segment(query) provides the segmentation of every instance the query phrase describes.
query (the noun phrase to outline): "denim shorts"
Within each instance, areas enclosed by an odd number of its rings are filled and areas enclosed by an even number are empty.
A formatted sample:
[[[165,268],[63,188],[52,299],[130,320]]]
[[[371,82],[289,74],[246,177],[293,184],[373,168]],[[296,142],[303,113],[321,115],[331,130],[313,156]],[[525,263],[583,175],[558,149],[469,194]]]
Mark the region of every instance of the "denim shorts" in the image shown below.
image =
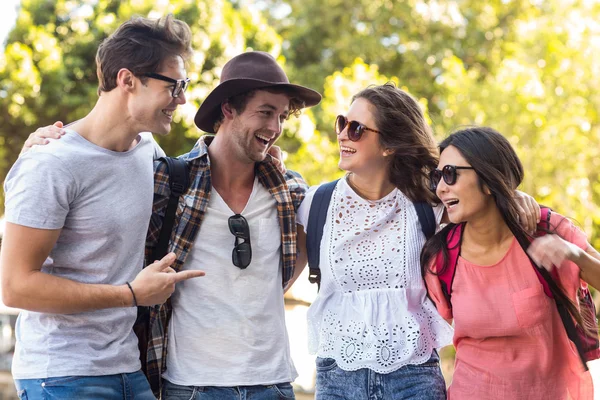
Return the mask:
[[[295,400],[294,392],[291,383],[285,383],[261,386],[262,385],[250,386],[222,387],[202,386],[186,386],[178,385],[163,379],[162,400]]]
[[[71,376],[40,379],[20,379],[14,380],[19,400],[50,400],[79,399],[112,400],[116,399],[131,400],[156,400],[146,378],[141,371],[133,373],[99,376]]]
[[[417,400],[446,400],[446,385],[440,367],[438,354],[434,351],[431,358],[427,362],[417,365],[407,365],[391,373],[381,374],[365,368],[354,371],[345,371],[338,367],[336,361],[330,358],[317,358],[316,363],[317,370],[315,400],[402,400],[406,399]]]

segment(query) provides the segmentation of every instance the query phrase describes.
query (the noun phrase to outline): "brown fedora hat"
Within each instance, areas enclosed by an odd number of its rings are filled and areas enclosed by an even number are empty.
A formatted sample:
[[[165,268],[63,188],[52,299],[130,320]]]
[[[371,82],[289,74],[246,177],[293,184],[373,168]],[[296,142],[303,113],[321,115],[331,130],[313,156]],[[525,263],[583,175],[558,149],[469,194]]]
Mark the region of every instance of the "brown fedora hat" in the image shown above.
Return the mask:
[[[226,63],[222,71],[220,83],[206,98],[198,110],[194,120],[197,127],[206,132],[214,133],[214,124],[220,116],[220,106],[226,99],[252,90],[271,87],[283,88],[288,91],[294,96],[304,101],[306,107],[314,106],[321,101],[321,96],[318,92],[302,86],[291,84],[282,68],[270,54],[257,51],[252,51],[238,55]]]

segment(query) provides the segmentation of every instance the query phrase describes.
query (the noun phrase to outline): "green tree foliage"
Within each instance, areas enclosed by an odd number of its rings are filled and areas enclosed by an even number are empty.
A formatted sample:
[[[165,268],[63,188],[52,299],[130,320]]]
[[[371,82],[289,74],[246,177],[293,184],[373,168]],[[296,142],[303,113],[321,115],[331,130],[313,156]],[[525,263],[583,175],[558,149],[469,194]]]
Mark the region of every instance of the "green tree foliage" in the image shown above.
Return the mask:
[[[475,124],[492,126],[507,136],[515,146],[526,168],[526,177],[522,189],[535,196],[539,201],[576,220],[592,238],[592,244],[600,247],[600,182],[598,174],[600,161],[599,90],[600,2],[588,0],[494,0],[490,1],[416,0],[397,2],[386,0],[262,0],[262,4],[270,17],[270,22],[283,37],[283,53],[295,79],[316,88],[322,87],[327,98],[348,98],[348,89],[357,81],[351,77],[341,85],[332,85],[331,78],[352,67],[358,57],[384,75],[396,77],[402,86],[406,86],[428,108],[434,129],[440,139],[461,126]],[[348,107],[331,110],[327,99],[316,111],[316,130],[332,139],[332,117]]]
[[[526,175],[522,188],[536,197],[539,201],[576,220],[588,234],[593,233],[593,244],[600,246],[599,226],[600,222],[600,190],[598,168],[600,164],[599,89],[600,59],[594,56],[600,49],[599,5],[594,2],[549,1],[541,3],[537,12],[515,22],[513,36],[518,39],[511,43],[511,51],[504,54],[495,67],[494,74],[485,74],[480,71],[470,69],[456,56],[447,57],[442,60],[443,72],[437,81],[446,88],[447,94],[436,118],[438,128],[445,133],[461,125],[468,124],[488,125],[496,128],[511,140],[524,164]]]
[[[499,0],[484,1],[476,0],[435,0],[431,1],[415,0],[402,1],[380,0],[265,0],[261,3],[269,6],[271,17],[270,21],[284,39],[284,54],[292,66],[295,79],[317,88],[322,88],[326,77],[352,63],[358,56],[368,64],[377,64],[381,73],[391,76],[397,76],[404,86],[417,89],[420,95],[430,100],[442,99],[445,87],[436,84],[435,79],[442,72],[441,61],[450,54],[462,59],[468,69],[474,69],[487,73],[493,73],[496,65],[504,55],[511,52],[512,43],[516,38],[514,28],[516,22],[537,10],[532,2]]]

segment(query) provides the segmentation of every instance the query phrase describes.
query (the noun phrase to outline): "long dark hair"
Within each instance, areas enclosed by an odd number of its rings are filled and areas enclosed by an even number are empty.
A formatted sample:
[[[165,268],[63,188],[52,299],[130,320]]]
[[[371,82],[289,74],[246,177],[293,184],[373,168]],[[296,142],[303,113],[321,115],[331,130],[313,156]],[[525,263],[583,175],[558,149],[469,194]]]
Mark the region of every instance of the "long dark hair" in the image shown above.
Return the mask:
[[[370,102],[373,106],[374,118],[380,133],[379,138],[381,145],[385,148],[393,151],[389,174],[391,182],[413,202],[421,201],[436,202],[437,200],[428,187],[428,172],[437,166],[438,154],[434,138],[417,101],[407,93],[389,82],[383,85],[370,86],[356,94],[351,101],[362,98]]]
[[[524,173],[522,164],[508,140],[498,132],[491,128],[485,127],[474,127],[454,132],[439,144],[440,154],[451,145],[456,148],[477,173],[480,187],[488,187],[505,222],[520,244],[528,244],[532,237],[518,222],[517,206],[514,197],[514,192],[523,179]],[[448,267],[448,234],[455,225],[451,223],[427,241],[421,253],[421,269],[423,277],[428,272],[435,273],[429,267],[441,251],[444,266],[436,272],[441,275]],[[588,332],[591,327],[589,321],[584,321],[577,307],[557,284],[544,271],[540,272],[547,276],[549,289],[556,300],[565,306],[576,322]],[[550,233],[556,233],[556,227],[549,227]]]

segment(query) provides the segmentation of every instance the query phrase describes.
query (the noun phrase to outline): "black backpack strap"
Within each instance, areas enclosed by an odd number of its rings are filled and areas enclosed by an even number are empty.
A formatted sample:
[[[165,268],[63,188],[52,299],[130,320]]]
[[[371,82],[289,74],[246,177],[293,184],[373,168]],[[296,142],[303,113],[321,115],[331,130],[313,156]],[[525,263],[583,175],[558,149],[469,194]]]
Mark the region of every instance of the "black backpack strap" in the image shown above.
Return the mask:
[[[588,369],[586,361],[585,352],[582,341],[574,321],[566,306],[561,302],[555,300],[555,303],[560,316],[562,322],[564,326],[568,337],[574,344],[577,350],[579,356],[583,364],[585,370],[587,371]],[[549,274],[547,278],[552,279]],[[542,274],[545,278],[544,274]]]
[[[306,239],[307,255],[309,267],[309,282],[316,283],[320,288],[320,281],[321,277],[320,268],[320,247],[324,226],[326,221],[328,208],[330,203],[333,192],[339,180],[323,184],[315,191],[309,213]]]
[[[555,297],[554,300],[560,317],[568,337],[575,346],[586,372],[588,369],[586,362],[585,352],[583,344],[574,321],[566,306]],[[530,244],[529,239],[520,235],[515,235],[520,245],[527,255],[533,267],[538,271],[542,278],[549,284],[554,281],[551,275],[544,267],[539,267],[527,253],[527,250]],[[537,234],[542,235],[546,233],[546,230],[550,230],[550,223],[551,209],[544,208],[542,215],[546,214],[546,217],[538,223],[538,229]]]
[[[167,166],[166,172],[169,176],[170,195],[162,226],[157,244],[152,253],[152,258],[149,262],[162,259],[167,254],[168,246],[175,218],[175,216],[180,196],[186,191],[189,186],[189,176],[186,161],[179,158],[163,157],[159,160],[166,162]]]
[[[432,206],[426,202],[415,202],[414,206],[417,213],[421,228],[427,240],[435,234],[437,224],[436,221]]]

